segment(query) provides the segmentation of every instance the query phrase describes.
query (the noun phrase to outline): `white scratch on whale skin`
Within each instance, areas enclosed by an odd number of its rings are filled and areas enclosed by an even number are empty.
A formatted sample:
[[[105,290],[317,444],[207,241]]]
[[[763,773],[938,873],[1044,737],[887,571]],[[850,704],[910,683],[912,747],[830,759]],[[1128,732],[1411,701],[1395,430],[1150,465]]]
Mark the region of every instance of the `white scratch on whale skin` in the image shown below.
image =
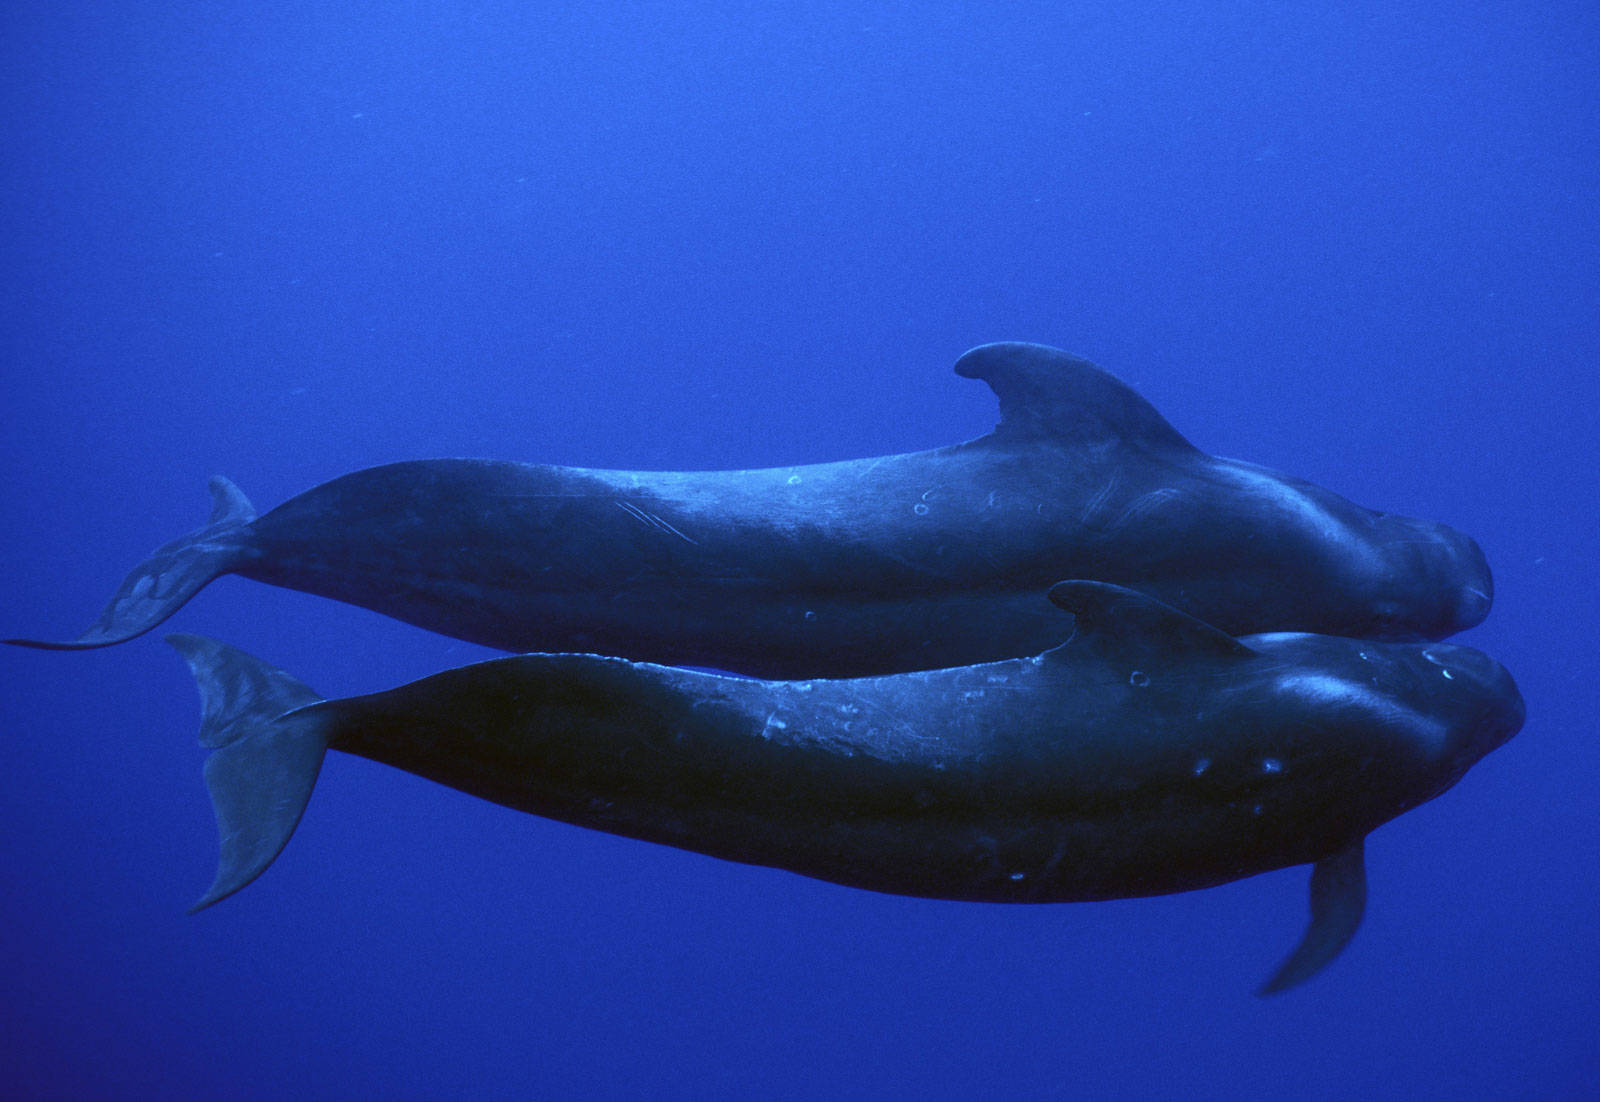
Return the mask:
[[[677,537],[693,545],[698,545],[698,542],[658,516],[648,512],[630,503],[622,501],[616,501],[617,505],[631,516],[643,523],[660,531]]]

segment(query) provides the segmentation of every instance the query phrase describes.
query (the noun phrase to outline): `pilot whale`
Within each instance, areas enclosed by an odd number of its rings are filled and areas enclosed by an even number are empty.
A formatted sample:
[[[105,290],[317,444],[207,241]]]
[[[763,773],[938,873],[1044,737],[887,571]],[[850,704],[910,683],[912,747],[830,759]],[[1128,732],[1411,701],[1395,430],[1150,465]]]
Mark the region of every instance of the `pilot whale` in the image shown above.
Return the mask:
[[[746,863],[776,867],[858,888],[922,897],[1010,903],[1097,900],[1194,890],[1280,867],[1311,862],[1311,922],[1301,943],[1262,989],[1277,992],[1307,979],[1335,956],[1354,933],[1365,907],[1364,837],[1377,826],[1442,792],[1521,727],[1524,705],[1507,671],[1478,651],[1454,645],[1367,642],[1301,633],[1233,637],[1128,588],[1074,580],[1049,590],[1063,644],[1033,658],[852,680],[762,681],[580,654],[533,654],[485,661],[372,695],[325,700],[288,675],[222,643],[194,635],[168,636],[193,669],[203,699],[202,744],[214,748],[204,768],[222,839],[218,874],[196,910],[230,895],[262,873],[289,841],[329,748],[380,761],[520,811]]]
[[[509,651],[584,651],[775,677],[863,675],[952,666],[1037,653],[1055,642],[1058,627],[1037,595],[1064,576],[1131,586],[1232,633],[1288,630],[1389,639],[1438,639],[1481,621],[1492,599],[1489,571],[1475,542],[1443,525],[1369,511],[1317,486],[1246,463],[1213,457],[1194,448],[1133,390],[1086,361],[1040,345],[982,345],[959,358],[957,374],[985,381],[1000,399],[999,427],[979,439],[931,451],[792,468],[696,472],[623,472],[459,459],[406,462],[359,471],[320,485],[259,516],[232,483],[214,478],[215,510],[207,526],[156,551],[127,577],[95,625],[72,643],[9,642],[67,648],[104,646],[129,639],[162,622],[216,576],[230,573],[359,605],[444,634]]]

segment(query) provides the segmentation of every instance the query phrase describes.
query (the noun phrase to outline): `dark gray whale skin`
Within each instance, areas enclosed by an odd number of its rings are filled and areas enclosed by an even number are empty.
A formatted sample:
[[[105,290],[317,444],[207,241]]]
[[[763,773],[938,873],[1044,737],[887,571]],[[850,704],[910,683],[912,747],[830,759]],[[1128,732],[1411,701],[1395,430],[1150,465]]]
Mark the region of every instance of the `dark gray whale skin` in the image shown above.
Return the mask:
[[[1362,839],[1380,824],[1441,793],[1522,725],[1523,703],[1507,671],[1480,652],[1456,645],[1365,642],[1299,633],[1233,638],[1139,593],[1095,582],[1064,582],[1050,590],[1064,644],[1033,658],[865,679],[766,682],[587,655],[536,654],[486,661],[372,695],[324,701],[289,676],[222,644],[196,636],[169,636],[192,665],[206,705],[201,741],[218,748],[206,766],[223,842],[217,879],[199,906],[217,901],[255,879],[282,849],[301,814],[327,747],[374,759],[524,812],[737,861],[781,868],[854,887],[922,897],[1009,903],[1096,900],[1198,889],[1283,866],[1314,862],[1311,930],[1266,990],[1292,987],[1333,958],[1359,925],[1365,894]]]
[[[791,468],[696,472],[618,472],[479,460],[418,460],[355,472],[305,492],[259,518],[230,482],[213,480],[217,508],[208,527],[162,548],[130,575],[93,628],[64,647],[104,646],[131,638],[165,619],[211,579],[225,572],[348,602],[448,635],[510,651],[590,651],[655,662],[715,667],[765,676],[850,676],[959,665],[1040,652],[1056,640],[1057,626],[1040,594],[1061,577],[1091,578],[1134,587],[1232,633],[1292,630],[1392,639],[1440,638],[1481,621],[1493,591],[1484,557],[1472,540],[1443,525],[1369,511],[1312,484],[1195,450],[1138,394],[1086,361],[1034,344],[980,346],[960,358],[957,373],[986,381],[1000,398],[1001,424],[979,440],[926,452]]]

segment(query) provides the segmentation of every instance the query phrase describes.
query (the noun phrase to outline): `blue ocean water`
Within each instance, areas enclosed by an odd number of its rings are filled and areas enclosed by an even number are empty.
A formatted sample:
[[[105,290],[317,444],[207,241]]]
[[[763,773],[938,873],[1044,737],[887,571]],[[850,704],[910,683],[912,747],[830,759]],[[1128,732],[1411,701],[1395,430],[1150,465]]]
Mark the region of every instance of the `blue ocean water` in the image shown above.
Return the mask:
[[[1437,518],[1475,535],[1497,571],[1495,612],[1464,638],[1512,668],[1530,705],[1527,728],[1446,794],[1371,836],[1368,920],[1344,956],[1307,987],[1271,1001],[1250,994],[1302,930],[1306,870],[1286,870],[1196,894],[1112,903],[1010,908],[878,896],[525,817],[363,760],[333,756],[291,846],[262,880],[208,912],[183,914],[210,880],[215,844],[189,674],[155,636],[94,653],[1,652],[0,1094],[20,1098],[1582,1098],[1600,1089],[1600,828],[1596,712],[1600,277],[1600,10],[1585,2],[1490,8],[1431,3],[699,3],[46,3],[13,0],[0,15],[0,244],[4,259],[0,634],[70,635],[86,625],[133,563],[205,518],[205,477],[226,472],[264,509],[325,478],[393,459],[465,455],[624,468],[755,467],[916,450],[981,435],[995,418],[992,396],[948,369],[968,346],[1001,338],[1047,342],[1091,357],[1134,385],[1201,448],[1294,472],[1375,508]],[[224,578],[172,622],[234,642],[335,695],[376,690],[491,653],[339,604]]]

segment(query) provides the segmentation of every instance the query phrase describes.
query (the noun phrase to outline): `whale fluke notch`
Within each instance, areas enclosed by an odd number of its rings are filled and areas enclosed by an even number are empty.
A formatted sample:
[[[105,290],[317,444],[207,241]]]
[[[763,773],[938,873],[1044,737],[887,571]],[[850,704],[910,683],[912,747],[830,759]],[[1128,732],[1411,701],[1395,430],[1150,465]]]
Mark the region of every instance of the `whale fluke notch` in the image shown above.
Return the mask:
[[[999,400],[1001,418],[994,435],[1003,439],[1046,439],[1071,447],[1087,446],[1110,439],[1149,447],[1194,450],[1192,445],[1147,401],[1127,385],[1086,359],[1046,346],[1020,342],[1001,342],[977,346],[960,357],[954,368],[959,376],[986,381]]]
[[[1363,919],[1367,895],[1363,836],[1337,853],[1314,864],[1310,881],[1310,923],[1298,946],[1256,994],[1264,996],[1280,993],[1305,982],[1334,960],[1354,936]]]
[[[244,494],[227,477],[215,476],[208,482],[214,508],[206,525],[159,548],[129,573],[94,624],[76,640],[56,641],[5,639],[6,644],[54,650],[94,649],[128,641],[151,630],[171,616],[209,582],[233,569],[242,554],[241,530],[256,519],[256,512]]]
[[[1055,605],[1073,614],[1076,629],[1068,647],[1081,639],[1091,639],[1105,654],[1119,656],[1136,665],[1155,659],[1206,654],[1222,658],[1251,658],[1259,653],[1222,630],[1137,591],[1109,583],[1081,580],[1056,582],[1047,593]]]
[[[189,664],[202,699],[201,744],[218,748],[205,762],[204,774],[219,829],[219,862],[213,884],[190,910],[191,914],[236,892],[260,876],[285,847],[307,806],[328,746],[331,719],[322,710],[309,707],[323,699],[292,676],[226,644],[199,635],[171,634],[166,639]]]

